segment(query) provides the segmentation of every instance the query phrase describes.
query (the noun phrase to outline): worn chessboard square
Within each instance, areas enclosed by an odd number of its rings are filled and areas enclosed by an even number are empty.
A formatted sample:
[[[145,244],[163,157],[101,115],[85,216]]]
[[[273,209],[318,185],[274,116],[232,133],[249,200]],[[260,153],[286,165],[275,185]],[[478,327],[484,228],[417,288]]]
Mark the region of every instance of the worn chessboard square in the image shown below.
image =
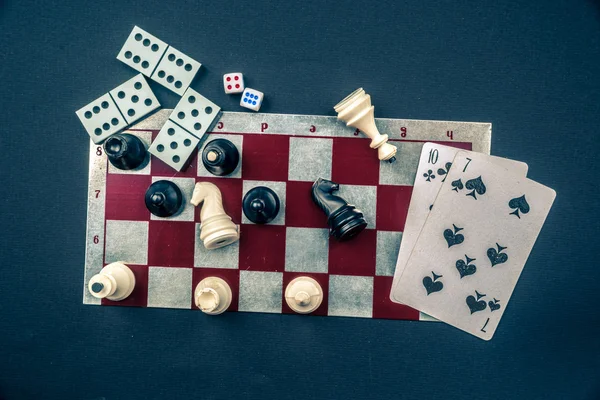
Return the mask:
[[[371,276],[375,275],[376,265],[377,237],[377,231],[366,229],[350,240],[344,241],[339,241],[331,238],[329,242],[329,260],[328,273],[336,275],[344,275]]]
[[[105,219],[114,220],[148,221],[150,217],[150,213],[145,206],[144,196],[147,189],[151,183],[151,176],[147,175],[107,174],[106,179],[105,214]],[[99,191],[97,191],[98,199],[103,194]]]
[[[313,182],[319,177],[330,180],[331,179],[332,151],[332,139],[314,138],[298,138],[292,137],[290,139],[288,180],[293,181],[308,181]]]
[[[368,186],[347,184],[345,185],[340,185],[340,189],[336,194],[343,198],[358,209],[363,212],[365,218],[368,224],[367,229],[376,229],[377,195],[377,186]]]
[[[390,298],[391,287],[393,280],[393,276],[374,276],[373,301],[373,318],[399,319],[408,320],[419,320],[419,311],[416,310],[408,306],[392,302]]]
[[[372,317],[373,301],[373,277],[358,276],[330,275],[329,288],[329,301],[328,316],[368,317]]]
[[[195,233],[194,267],[205,268],[213,268],[236,269],[239,267],[239,241],[236,242],[227,246],[211,250],[206,249],[202,240],[200,240],[201,224],[197,223],[195,225]]]
[[[419,142],[393,141],[388,142],[397,147],[396,161],[392,163],[386,162],[381,162],[379,173],[379,183],[386,185],[406,185],[413,186],[417,170],[423,143]]]
[[[225,135],[221,134],[211,133],[205,139],[198,153],[199,154],[198,169],[197,173],[199,177],[232,178],[241,178],[242,172],[243,139],[243,135]],[[207,144],[216,139],[226,139],[233,143],[236,147],[238,151],[240,158],[237,167],[231,174],[224,176],[217,176],[210,173],[204,166],[202,159],[202,155],[203,151]]]
[[[192,268],[186,268],[156,267],[150,267],[148,277],[148,307],[172,308],[191,309],[191,302]]]
[[[278,272],[270,272],[240,271],[239,296],[239,311],[274,313],[280,313],[282,309],[282,273]]]
[[[345,138],[335,137],[333,141],[332,168],[332,181],[342,184],[369,185],[377,185],[379,180],[379,170],[380,162],[378,158],[377,151],[369,148],[370,140],[362,138]]]
[[[313,228],[328,228],[327,217],[325,213],[313,202],[311,194],[312,182],[292,181],[288,181],[286,185],[286,226]]]
[[[281,225],[275,225],[267,224],[263,225],[257,224],[243,224],[240,228],[240,237],[239,244],[240,248],[239,265],[240,270],[283,272],[285,265],[285,245],[286,227]]]
[[[276,193],[279,198],[280,204],[280,208],[278,214],[273,221],[268,224],[273,225],[285,225],[286,197],[286,182],[263,181],[259,181],[243,180],[243,196],[245,196],[247,192],[253,188],[260,186],[265,186],[271,189]],[[249,224],[253,224],[243,213],[242,216],[242,223]]]
[[[162,220],[163,221],[150,221],[149,226],[148,264],[151,265],[158,265],[166,267],[192,267],[194,262],[194,247],[195,223],[191,222],[186,222]]]
[[[149,223],[146,221],[126,221],[106,220],[106,227],[105,262],[108,263],[119,261],[134,264],[147,265],[148,255],[148,241]]]
[[[382,231],[377,231],[377,244],[376,267],[376,275],[381,276],[393,276],[398,255],[402,236],[402,232]]]
[[[381,185],[377,189],[377,227],[379,230],[394,231],[403,231],[407,216],[412,194],[413,186],[403,186]]]
[[[149,175],[151,170],[151,154],[148,152],[146,152],[146,157],[140,166],[134,169],[128,170],[122,170],[115,167],[109,162],[108,167],[108,173],[115,174],[142,175]],[[127,131],[122,133],[130,134],[137,137],[141,139],[147,150],[150,146],[152,141],[152,132],[146,131]]]
[[[289,147],[289,137],[284,135],[258,134],[244,134],[244,145],[242,158],[243,166],[243,179],[267,181],[286,181],[288,177]]]
[[[285,272],[303,272],[324,273],[328,273],[328,257],[329,235],[328,229],[304,228],[297,228],[287,227],[286,232]]]
[[[176,184],[180,189],[183,195],[182,208],[179,214],[168,217],[159,217],[152,214],[151,217],[152,220],[184,221],[194,221],[194,213],[195,207],[190,202],[195,185],[195,178],[178,178],[156,177],[153,176],[152,181],[153,183],[160,180],[167,180]]]

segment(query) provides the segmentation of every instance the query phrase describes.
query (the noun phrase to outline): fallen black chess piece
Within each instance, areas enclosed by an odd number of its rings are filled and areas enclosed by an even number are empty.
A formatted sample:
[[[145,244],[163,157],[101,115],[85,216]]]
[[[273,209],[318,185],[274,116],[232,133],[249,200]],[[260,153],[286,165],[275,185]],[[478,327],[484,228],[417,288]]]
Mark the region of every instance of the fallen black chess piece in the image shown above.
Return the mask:
[[[319,177],[314,183],[311,190],[313,201],[327,214],[330,235],[341,241],[349,239],[359,234],[368,225],[362,212],[342,198],[332,193],[339,190],[339,184]]]

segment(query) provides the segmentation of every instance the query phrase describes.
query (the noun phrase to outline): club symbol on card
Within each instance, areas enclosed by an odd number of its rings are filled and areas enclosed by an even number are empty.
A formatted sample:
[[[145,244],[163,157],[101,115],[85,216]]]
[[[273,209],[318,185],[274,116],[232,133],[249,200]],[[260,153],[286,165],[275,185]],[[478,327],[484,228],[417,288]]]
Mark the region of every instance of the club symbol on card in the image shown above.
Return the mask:
[[[428,276],[424,277],[422,281],[425,288],[428,296],[432,293],[438,292],[442,290],[444,286],[442,282],[437,279],[442,278],[442,275],[438,275],[436,274],[432,271],[433,280],[432,278]]]
[[[458,192],[458,191],[463,189],[464,187],[461,179],[460,178],[456,180],[451,182],[451,186],[454,188],[451,190]]]
[[[444,179],[443,177],[442,182],[445,182],[445,180],[449,171],[449,170],[452,165],[452,163],[451,162],[447,162],[444,167],[445,168],[438,168],[437,172],[439,176],[444,176]]]
[[[457,233],[462,230],[464,228],[460,228],[453,224],[453,231],[452,229],[448,229],[444,230],[443,235],[448,245],[448,248],[452,247],[453,245],[457,245],[463,243],[464,239],[464,235]]]
[[[506,247],[501,246],[497,243],[496,242],[497,250],[493,248],[489,248],[487,251],[487,255],[491,263],[491,266],[494,267],[495,265],[505,263],[508,259],[508,254],[503,252],[503,251],[508,248]]]
[[[431,182],[432,179],[435,179],[435,175],[434,175],[432,170],[430,169],[425,173],[423,173],[423,177],[425,177],[427,182]]]
[[[485,294],[481,294],[477,291],[475,291],[477,297],[476,297],[472,295],[467,296],[466,300],[466,304],[467,304],[471,313],[472,314],[483,310],[486,308],[486,304],[485,300],[481,300],[481,298],[486,296]]]
[[[501,308],[501,305],[499,304],[499,300],[498,300],[494,298],[493,301],[489,301],[488,304],[491,312],[495,311]]]
[[[530,207],[525,197],[525,195],[522,196],[517,198],[515,198],[511,199],[508,203],[509,208],[514,209],[509,215],[516,215],[519,219],[521,218],[519,212],[523,213],[521,214],[526,214],[530,211]]]
[[[476,265],[472,264],[471,263],[477,259],[472,258],[468,257],[465,253],[465,256],[466,262],[461,259],[462,260],[457,260],[455,264],[458,271],[461,279],[466,276],[474,274],[477,270]]]
[[[472,196],[476,201],[477,199],[476,194],[482,195],[486,193],[486,187],[482,180],[481,176],[478,177],[473,179],[468,180],[465,184],[466,189],[471,190],[471,192],[467,193],[466,196]]]

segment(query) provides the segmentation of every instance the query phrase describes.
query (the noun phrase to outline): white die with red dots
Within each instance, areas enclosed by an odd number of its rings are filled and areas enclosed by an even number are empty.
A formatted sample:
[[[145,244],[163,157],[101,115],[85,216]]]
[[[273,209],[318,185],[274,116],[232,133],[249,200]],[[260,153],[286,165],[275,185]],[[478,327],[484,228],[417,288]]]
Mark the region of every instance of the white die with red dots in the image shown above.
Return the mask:
[[[243,93],[240,103],[241,106],[255,111],[259,111],[264,97],[263,93],[257,90],[249,88],[246,88]]]
[[[228,73],[223,75],[223,79],[224,89],[226,94],[242,93],[245,88],[243,74],[241,73]]]

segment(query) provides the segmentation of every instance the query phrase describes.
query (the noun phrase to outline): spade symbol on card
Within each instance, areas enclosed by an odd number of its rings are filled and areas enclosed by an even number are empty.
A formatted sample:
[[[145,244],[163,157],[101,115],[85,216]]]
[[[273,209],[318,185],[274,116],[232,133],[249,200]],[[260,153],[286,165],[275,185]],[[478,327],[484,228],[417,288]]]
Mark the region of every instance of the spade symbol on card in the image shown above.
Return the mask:
[[[523,213],[521,214],[526,214],[530,211],[530,207],[525,197],[525,195],[522,196],[517,198],[512,199],[508,202],[508,206],[512,209],[514,209],[513,212],[509,213],[509,215],[516,215],[519,219],[521,218],[519,212]]]
[[[472,258],[468,257],[465,253],[466,262],[461,259],[462,260],[457,260],[455,265],[460,275],[461,279],[466,276],[474,274],[477,270],[476,265],[472,264],[471,263],[477,259]]]
[[[472,295],[467,296],[466,301],[467,306],[468,306],[471,313],[471,314],[484,310],[486,307],[486,303],[484,300],[480,300],[481,298],[485,296],[485,294],[480,294],[479,292],[475,291],[477,298],[476,298]]]
[[[505,263],[508,259],[508,254],[502,252],[508,247],[505,247],[501,246],[497,243],[496,242],[497,250],[493,248],[489,248],[487,251],[487,255],[491,263],[491,266],[494,267],[495,265]]]
[[[432,170],[430,169],[425,173],[423,173],[423,177],[425,177],[427,182],[431,182],[432,179],[435,179],[435,175],[434,175]]]
[[[437,279],[442,278],[442,275],[438,275],[436,274],[432,271],[433,280],[432,278],[428,276],[424,277],[422,281],[425,288],[428,296],[432,293],[438,292],[442,290],[444,286],[442,282]]]
[[[446,177],[449,170],[452,165],[452,163],[451,162],[447,162],[444,168],[439,168],[437,171],[438,175],[443,176],[442,182],[445,182]]]
[[[463,234],[459,234],[458,232],[464,229],[460,228],[453,224],[453,231],[452,229],[448,229],[444,230],[443,235],[447,243],[449,248],[455,245],[463,243],[464,239],[464,238]]]
[[[451,186],[454,188],[451,190],[458,192],[458,191],[463,189],[464,187],[461,179],[460,178],[456,180],[451,182]]]
[[[466,196],[472,196],[476,201],[477,199],[476,194],[482,195],[486,193],[486,187],[482,180],[481,176],[478,177],[473,179],[468,180],[465,185],[466,189],[471,190],[471,192],[467,193]]]
[[[495,311],[501,308],[501,305],[497,303],[500,301],[494,298],[493,301],[489,301],[488,304],[491,312]]]

